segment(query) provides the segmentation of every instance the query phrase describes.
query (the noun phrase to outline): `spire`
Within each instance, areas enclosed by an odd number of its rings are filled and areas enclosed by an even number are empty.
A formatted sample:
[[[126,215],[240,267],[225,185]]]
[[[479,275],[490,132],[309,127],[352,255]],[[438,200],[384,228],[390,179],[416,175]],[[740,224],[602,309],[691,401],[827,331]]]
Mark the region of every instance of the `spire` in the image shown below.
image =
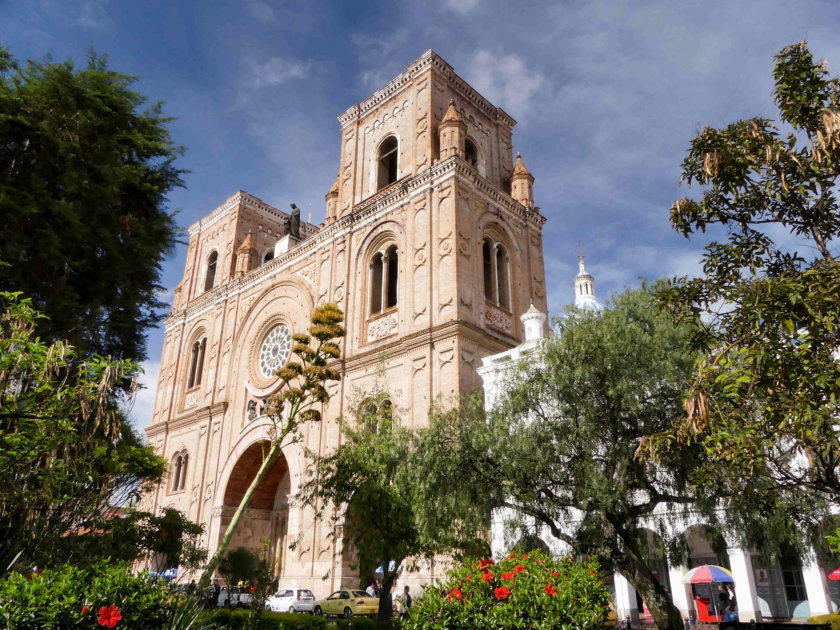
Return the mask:
[[[462,118],[457,111],[454,99],[450,99],[449,106],[447,111],[442,120],[442,122],[461,122]]]
[[[546,314],[538,310],[531,299],[529,309],[519,317],[523,323],[525,332],[525,341],[530,341],[544,337],[544,325],[547,317]]]
[[[326,195],[325,194],[326,210],[326,223],[330,224],[338,218],[337,216],[339,192],[339,175],[337,175],[336,179]]]
[[[467,130],[466,123],[463,121],[456,108],[454,99],[451,99],[447,110],[438,127],[440,154],[440,159],[445,159],[453,155],[457,155],[464,159],[464,150]]]
[[[516,160],[511,180],[511,196],[517,201],[528,208],[534,208],[533,189],[534,178],[525,165],[521,157],[521,153],[517,153]]]
[[[254,245],[253,239],[250,229],[241,245],[236,249],[236,254],[235,277],[240,277],[255,267],[257,250]]]
[[[245,238],[240,246],[237,250],[237,254],[242,253],[246,253],[250,250],[256,250],[255,246],[254,246],[251,232],[250,229]]]
[[[601,306],[596,297],[594,289],[594,277],[587,272],[585,264],[582,246],[582,242],[578,242],[578,248],[579,252],[578,256],[579,260],[578,264],[579,272],[576,276],[574,281],[575,287],[575,306],[582,308],[592,308],[600,311]]]

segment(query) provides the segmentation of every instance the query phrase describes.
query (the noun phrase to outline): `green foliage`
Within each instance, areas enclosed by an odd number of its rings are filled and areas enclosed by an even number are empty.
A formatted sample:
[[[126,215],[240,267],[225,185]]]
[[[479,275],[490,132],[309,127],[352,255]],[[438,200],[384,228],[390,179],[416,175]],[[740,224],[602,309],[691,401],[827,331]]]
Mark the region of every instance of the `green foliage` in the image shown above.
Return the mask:
[[[143,112],[144,97],[131,89],[136,79],[108,69],[105,58],[91,54],[84,69],[76,69],[71,61],[59,63],[29,61],[20,67],[6,51],[0,48],[0,232],[0,259],[9,265],[0,267],[0,290],[23,291],[49,319],[39,320],[36,333],[48,342],[66,338],[84,354],[140,360],[145,357],[145,333],[160,320],[164,305],[159,298],[162,261],[175,245],[176,225],[166,206],[166,194],[183,183],[173,161],[183,151],[172,143],[167,127],[171,119],[162,115],[160,103]]]
[[[835,189],[840,169],[840,81],[829,77],[825,63],[817,63],[804,42],[784,48],[774,59],[775,99],[784,128],[765,118],[741,120],[721,129],[703,128],[692,142],[682,167],[683,181],[703,187],[702,199],[678,199],[671,208],[671,225],[687,238],[710,227],[724,227],[726,235],[705,247],[702,278],[681,280],[661,292],[661,300],[678,319],[694,319],[700,312],[709,315],[708,327],[697,329],[695,340],[705,353],[687,397],[684,414],[673,430],[654,437],[645,447],[654,459],[676,443],[699,443],[725,473],[716,477],[710,468],[702,483],[724,483],[730,490],[745,489],[745,495],[807,490],[815,507],[840,498],[840,450],[836,419],[840,410],[840,367],[834,354],[840,345],[840,268],[832,251],[840,234],[840,213]],[[791,519],[816,518],[803,499],[793,498],[797,507],[787,510]],[[807,452],[810,468],[791,464]],[[755,501],[778,501],[765,495]],[[794,251],[793,241],[803,249]]]
[[[713,519],[712,503],[703,499],[713,496],[714,488],[692,488],[687,475],[703,461],[701,449],[686,447],[654,462],[641,462],[635,454],[645,436],[668,429],[681,410],[682,393],[690,377],[696,356],[687,343],[695,324],[674,325],[669,316],[650,307],[652,293],[663,285],[646,286],[614,296],[602,312],[571,310],[556,321],[557,337],[544,342],[537,361],[530,358],[512,367],[500,377],[507,387],[486,417],[476,400],[434,418],[416,451],[423,456],[415,462],[418,491],[435,528],[449,521],[466,536],[495,508],[508,507],[521,518],[527,536],[544,527],[578,553],[604,558],[606,570],[619,569],[648,603],[659,628],[681,628],[681,617],[653,576],[645,528],[652,526],[666,537],[670,523],[685,516],[689,509],[705,509]]]
[[[122,518],[114,514],[111,505],[138,498],[140,491],[161,480],[166,462],[143,444],[119,411],[118,402],[124,394],[116,385],[137,370],[131,361],[107,361],[99,356],[85,357],[65,342],[45,343],[36,337],[35,326],[41,318],[30,302],[16,294],[0,293],[0,487],[0,563],[5,568],[8,559],[23,551],[23,560],[42,566],[53,566],[66,561],[81,562],[103,557],[134,559],[145,552],[157,552],[175,558],[202,532],[176,512],[155,515],[130,511]]]
[[[342,619],[340,618],[335,621],[335,627],[339,630],[397,630],[402,627],[399,621],[393,620],[382,621],[382,620],[363,617],[355,617],[352,619]]]
[[[327,620],[322,617],[300,614],[279,613],[264,611],[257,626],[258,630],[317,630],[323,630],[329,627]],[[200,618],[200,627],[204,630],[248,630],[250,621],[249,610],[233,610],[219,609],[211,612],[205,612]]]
[[[218,571],[225,579],[228,585],[237,585],[241,583],[249,584],[256,575],[259,563],[259,559],[255,554],[245,547],[239,547],[228,552],[223,558],[219,565]]]
[[[298,360],[290,359],[285,366],[277,370],[278,381],[273,393],[267,399],[267,414],[273,424],[269,431],[271,445],[260,467],[240,503],[199,581],[199,587],[204,590],[209,584],[213,574],[228,546],[233,535],[259,484],[284,447],[302,440],[301,429],[304,423],[320,421],[321,417],[320,409],[330,398],[325,386],[327,382],[340,380],[340,372],[334,367],[327,365],[338,357],[338,342],[346,333],[341,324],[344,318],[342,311],[333,303],[325,303],[313,311],[308,335],[300,333],[293,335],[292,355]]]
[[[523,629],[545,630],[564,628],[584,630],[602,628],[609,611],[610,593],[602,583],[596,562],[576,563],[570,556],[556,562],[550,555],[537,551],[526,555],[511,554],[497,564],[488,559],[470,561],[449,571],[445,579],[426,589],[424,595],[415,603],[401,627],[405,630],[470,630],[481,628],[490,630]]]
[[[102,629],[98,622],[100,609],[116,606],[122,618],[115,627],[124,628],[157,630],[166,626],[185,603],[183,596],[171,593],[160,583],[144,573],[133,577],[127,563],[104,560],[83,567],[63,566],[28,575],[12,571],[0,580],[0,627],[7,629],[31,628],[63,630],[70,628]]]

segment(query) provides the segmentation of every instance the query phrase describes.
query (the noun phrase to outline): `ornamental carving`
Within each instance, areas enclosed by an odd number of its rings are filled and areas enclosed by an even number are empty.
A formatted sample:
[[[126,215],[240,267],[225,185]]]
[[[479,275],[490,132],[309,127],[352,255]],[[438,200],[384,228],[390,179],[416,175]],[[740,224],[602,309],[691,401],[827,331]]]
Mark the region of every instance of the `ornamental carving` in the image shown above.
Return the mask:
[[[312,264],[298,271],[297,274],[306,279],[314,288],[315,284],[316,266],[314,262]]]
[[[184,406],[187,408],[194,406],[199,403],[200,394],[197,390],[186,393]]]
[[[388,336],[397,332],[398,320],[396,314],[392,314],[377,319],[369,323],[368,328],[368,340],[376,340]]]
[[[512,328],[512,322],[510,317],[505,312],[498,308],[487,304],[485,318],[486,322],[493,327],[503,331],[510,331]]]

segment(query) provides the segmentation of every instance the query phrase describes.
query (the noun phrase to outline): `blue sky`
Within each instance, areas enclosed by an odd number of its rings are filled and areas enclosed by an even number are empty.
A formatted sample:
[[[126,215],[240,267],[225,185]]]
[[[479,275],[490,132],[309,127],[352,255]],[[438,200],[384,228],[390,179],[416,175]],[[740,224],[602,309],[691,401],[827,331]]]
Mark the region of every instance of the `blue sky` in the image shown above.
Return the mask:
[[[0,0],[0,42],[20,58],[77,59],[81,64],[89,48],[108,55],[112,69],[140,77],[136,87],[152,101],[165,101],[174,140],[187,148],[178,165],[186,170],[186,188],[169,196],[182,227],[205,215],[240,187],[283,210],[293,201],[318,222],[324,217],[324,196],[338,172],[339,114],[383,85],[429,48],[441,54],[471,85],[518,120],[513,143],[536,178],[535,198],[547,220],[544,239],[550,311],[556,313],[573,298],[572,276],[576,273],[576,243],[581,240],[600,298],[645,278],[696,273],[703,238],[688,242],[670,229],[667,210],[674,199],[689,192],[679,186],[679,164],[700,125],[722,126],[740,118],[777,115],[772,102],[772,57],[784,46],[806,38],[813,54],[828,61],[833,74],[840,74],[840,1],[654,1],[643,0],[524,2],[486,0],[347,2],[250,0],[241,2]],[[147,426],[163,336],[157,331],[150,335],[146,382],[152,387],[139,396],[134,411],[138,426]],[[170,294],[183,273],[185,247],[180,247],[166,263],[163,281]]]

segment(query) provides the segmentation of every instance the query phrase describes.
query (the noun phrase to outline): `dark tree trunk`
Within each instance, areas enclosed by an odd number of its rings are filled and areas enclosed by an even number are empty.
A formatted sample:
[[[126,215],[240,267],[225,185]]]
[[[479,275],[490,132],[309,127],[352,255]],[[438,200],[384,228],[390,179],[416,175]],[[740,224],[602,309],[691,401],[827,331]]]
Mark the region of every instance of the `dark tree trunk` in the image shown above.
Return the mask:
[[[383,580],[379,597],[379,606],[377,618],[381,621],[387,621],[393,619],[393,614],[391,592],[393,584],[396,578],[396,573],[387,571],[389,561],[385,561],[383,568],[385,570],[383,574]]]

